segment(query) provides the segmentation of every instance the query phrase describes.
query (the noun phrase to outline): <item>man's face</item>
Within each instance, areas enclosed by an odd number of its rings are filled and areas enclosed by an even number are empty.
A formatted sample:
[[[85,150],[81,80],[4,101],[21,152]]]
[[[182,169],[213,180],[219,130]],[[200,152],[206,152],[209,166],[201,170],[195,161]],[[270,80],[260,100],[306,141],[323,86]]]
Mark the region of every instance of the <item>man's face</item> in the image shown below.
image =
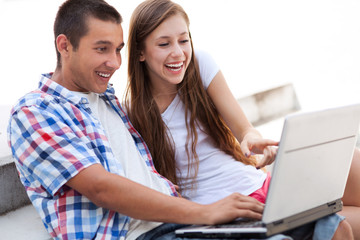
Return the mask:
[[[105,92],[109,81],[114,72],[121,66],[121,57],[120,50],[124,47],[123,36],[123,31],[121,25],[111,21],[104,21],[91,17],[89,17],[87,22],[89,30],[87,34],[80,39],[78,49],[74,50],[70,44],[69,49],[69,56],[66,62],[63,66],[64,73],[63,86],[72,91],[101,93]]]

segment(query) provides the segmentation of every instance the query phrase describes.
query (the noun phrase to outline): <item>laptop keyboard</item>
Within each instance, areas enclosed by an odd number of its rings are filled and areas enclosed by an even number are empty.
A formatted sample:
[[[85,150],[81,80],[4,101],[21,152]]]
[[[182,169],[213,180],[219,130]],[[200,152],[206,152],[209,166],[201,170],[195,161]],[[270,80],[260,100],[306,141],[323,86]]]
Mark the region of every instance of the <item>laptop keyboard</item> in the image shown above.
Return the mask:
[[[242,218],[226,224],[221,224],[213,226],[215,228],[253,228],[264,227],[264,223],[260,220],[249,219],[245,218]]]

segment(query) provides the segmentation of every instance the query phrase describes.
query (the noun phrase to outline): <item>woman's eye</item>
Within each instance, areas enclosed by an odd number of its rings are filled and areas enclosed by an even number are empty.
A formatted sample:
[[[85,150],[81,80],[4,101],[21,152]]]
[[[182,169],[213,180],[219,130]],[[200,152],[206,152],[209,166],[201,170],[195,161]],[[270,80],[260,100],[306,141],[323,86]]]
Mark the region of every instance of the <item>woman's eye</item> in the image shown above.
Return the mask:
[[[188,43],[190,41],[187,39],[179,41],[182,43]]]
[[[170,45],[167,43],[163,43],[159,44],[160,47],[164,47]]]

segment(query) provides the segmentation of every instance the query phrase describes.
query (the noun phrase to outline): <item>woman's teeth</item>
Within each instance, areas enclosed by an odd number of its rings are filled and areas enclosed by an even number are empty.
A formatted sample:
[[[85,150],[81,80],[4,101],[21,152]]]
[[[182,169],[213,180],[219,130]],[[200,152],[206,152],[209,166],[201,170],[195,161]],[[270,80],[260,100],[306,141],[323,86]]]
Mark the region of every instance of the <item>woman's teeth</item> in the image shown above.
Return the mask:
[[[183,64],[184,63],[181,63],[177,64],[166,64],[166,67],[173,71],[178,71],[182,68]]]

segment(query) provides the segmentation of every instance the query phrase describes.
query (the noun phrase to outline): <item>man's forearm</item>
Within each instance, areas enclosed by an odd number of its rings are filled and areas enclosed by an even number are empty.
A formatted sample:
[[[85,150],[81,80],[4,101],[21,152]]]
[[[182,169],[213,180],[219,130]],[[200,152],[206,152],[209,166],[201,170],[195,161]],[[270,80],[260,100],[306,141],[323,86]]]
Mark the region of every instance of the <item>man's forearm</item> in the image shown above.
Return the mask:
[[[67,185],[84,195],[97,205],[107,209],[110,209],[133,218],[150,221],[192,224],[212,224],[230,221],[238,217],[247,217],[260,219],[263,208],[263,204],[250,197],[239,194],[234,194],[213,204],[205,205],[198,204],[182,198],[169,196],[132,181],[126,178],[108,172],[99,164],[95,164],[82,171],[77,175],[68,181]]]
[[[202,222],[196,219],[198,218],[202,219],[202,209],[204,206],[187,200],[182,198],[174,197],[166,195],[125,178],[108,172],[99,164],[95,164],[82,171],[66,184],[73,188],[87,197],[97,205],[107,209],[110,209],[131,217],[144,220],[164,222],[189,223],[195,223]]]

